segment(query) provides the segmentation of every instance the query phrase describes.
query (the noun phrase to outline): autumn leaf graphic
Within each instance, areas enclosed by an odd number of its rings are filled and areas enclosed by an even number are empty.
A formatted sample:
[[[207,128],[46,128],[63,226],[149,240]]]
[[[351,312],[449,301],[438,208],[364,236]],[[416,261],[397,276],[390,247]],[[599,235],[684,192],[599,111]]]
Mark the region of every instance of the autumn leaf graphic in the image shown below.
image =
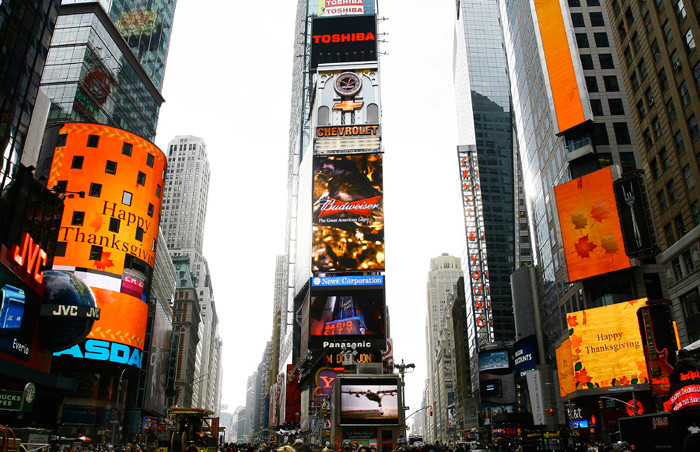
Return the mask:
[[[102,226],[103,219],[101,214],[97,213],[94,218],[90,223],[90,227],[96,232],[100,230]]]
[[[574,335],[572,336],[571,337],[571,345],[572,349],[575,349],[577,353],[581,353],[579,348],[583,341],[583,337]]]
[[[604,201],[602,199],[598,204],[593,206],[591,210],[591,215],[597,223],[602,223],[604,219],[607,219],[610,213],[610,209],[606,206]]]
[[[571,216],[571,220],[573,224],[575,229],[581,230],[586,228],[588,220],[587,219],[583,214],[581,210],[576,214]]]
[[[585,309],[583,312],[583,325],[586,326],[587,324],[587,315]]]
[[[567,318],[568,326],[572,328],[576,326],[578,326],[577,317],[574,315],[569,315]]]
[[[577,253],[579,257],[584,258],[590,258],[590,252],[598,246],[588,240],[589,235],[587,234],[579,239],[574,245]]]
[[[107,268],[115,266],[113,262],[110,258],[111,253],[110,252],[106,252],[102,252],[101,260],[97,261],[95,261],[94,265],[96,269],[100,270],[104,270]]]
[[[603,238],[601,241],[601,245],[605,250],[605,254],[616,254],[619,249],[619,246],[611,233],[607,238]]]
[[[630,383],[629,379],[625,376],[623,376],[619,381],[621,385],[626,385],[630,384]]]
[[[592,379],[592,377],[588,376],[587,371],[584,367],[580,372],[576,372],[575,376],[576,382],[582,385],[583,386],[588,386]]]

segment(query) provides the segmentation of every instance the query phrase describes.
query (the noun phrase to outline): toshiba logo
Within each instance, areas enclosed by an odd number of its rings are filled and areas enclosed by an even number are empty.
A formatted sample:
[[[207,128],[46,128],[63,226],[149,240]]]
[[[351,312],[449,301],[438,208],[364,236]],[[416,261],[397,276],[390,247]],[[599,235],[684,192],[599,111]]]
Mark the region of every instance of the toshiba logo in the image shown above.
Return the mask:
[[[375,35],[371,31],[366,33],[355,33],[337,34],[333,34],[313,35],[314,44],[325,43],[323,44],[330,43],[355,42],[366,41],[376,41]]]

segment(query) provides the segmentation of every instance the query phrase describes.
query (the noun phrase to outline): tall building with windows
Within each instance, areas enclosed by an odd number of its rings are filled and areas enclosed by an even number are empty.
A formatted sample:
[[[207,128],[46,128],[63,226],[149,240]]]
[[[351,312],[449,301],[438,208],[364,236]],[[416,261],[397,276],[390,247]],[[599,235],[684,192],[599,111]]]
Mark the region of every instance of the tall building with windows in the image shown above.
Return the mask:
[[[218,370],[210,365],[221,361],[214,354],[221,348],[217,346],[218,338],[218,321],[211,278],[207,261],[202,252],[207,207],[210,171],[206,144],[203,139],[192,136],[177,136],[169,142],[167,150],[168,166],[165,185],[161,227],[171,256],[189,256],[191,270],[201,309],[202,325],[201,358],[200,376],[198,381],[201,407],[216,410],[219,403],[213,399],[216,392]]]
[[[659,0],[640,2],[614,0],[607,3],[622,69],[623,83],[630,100],[634,131],[646,177],[647,188],[656,228],[656,236],[661,252],[656,259],[664,268],[668,285],[668,292],[682,345],[700,340],[700,272],[700,190],[697,185],[700,178],[700,61],[695,37],[700,37],[699,2],[688,0]]]
[[[154,140],[160,106],[164,100],[161,92],[176,0],[162,0],[147,3],[131,0],[67,0],[62,2],[41,81],[41,89],[50,99],[49,123],[76,121],[95,123],[121,128],[150,140]]]
[[[453,358],[452,352],[454,339],[452,336],[450,303],[454,298],[458,280],[463,277],[462,264],[460,258],[443,253],[442,255],[431,259],[426,286],[427,316],[427,335],[426,348],[429,379],[428,394],[428,405],[432,406],[434,415],[426,426],[426,435],[432,440],[446,441],[446,419],[448,394],[454,391]]]

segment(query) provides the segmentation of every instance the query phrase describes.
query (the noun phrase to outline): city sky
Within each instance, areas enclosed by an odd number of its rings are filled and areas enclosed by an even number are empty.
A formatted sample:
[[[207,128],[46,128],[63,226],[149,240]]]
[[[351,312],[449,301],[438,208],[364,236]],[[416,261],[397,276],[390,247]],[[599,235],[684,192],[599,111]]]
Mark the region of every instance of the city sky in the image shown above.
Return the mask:
[[[296,2],[209,2],[178,0],[163,90],[166,101],[161,110],[156,143],[163,151],[176,135],[193,135],[205,139],[212,170],[203,253],[209,262],[223,346],[224,374],[222,404],[228,404],[228,412],[245,404],[246,381],[261,361],[266,342],[271,339],[275,256],[284,253],[287,183],[288,141]],[[396,362],[415,363],[415,372],[406,376],[406,402],[411,413],[420,407],[426,373],[425,323],[426,319],[426,285],[430,259],[443,253],[460,256],[465,242],[458,173],[456,120],[452,74],[454,3],[411,0],[378,0],[380,51],[387,54],[380,56],[384,174],[387,301]]]

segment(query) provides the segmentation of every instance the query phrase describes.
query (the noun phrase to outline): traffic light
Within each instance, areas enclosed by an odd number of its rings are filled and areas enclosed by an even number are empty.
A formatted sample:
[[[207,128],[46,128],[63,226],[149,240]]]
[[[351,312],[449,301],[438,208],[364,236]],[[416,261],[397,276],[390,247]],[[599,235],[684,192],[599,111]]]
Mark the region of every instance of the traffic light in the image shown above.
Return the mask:
[[[432,416],[433,416],[433,408],[430,408],[429,415]]]
[[[598,403],[600,409],[604,409],[604,404],[602,399],[600,399],[599,398]]]

